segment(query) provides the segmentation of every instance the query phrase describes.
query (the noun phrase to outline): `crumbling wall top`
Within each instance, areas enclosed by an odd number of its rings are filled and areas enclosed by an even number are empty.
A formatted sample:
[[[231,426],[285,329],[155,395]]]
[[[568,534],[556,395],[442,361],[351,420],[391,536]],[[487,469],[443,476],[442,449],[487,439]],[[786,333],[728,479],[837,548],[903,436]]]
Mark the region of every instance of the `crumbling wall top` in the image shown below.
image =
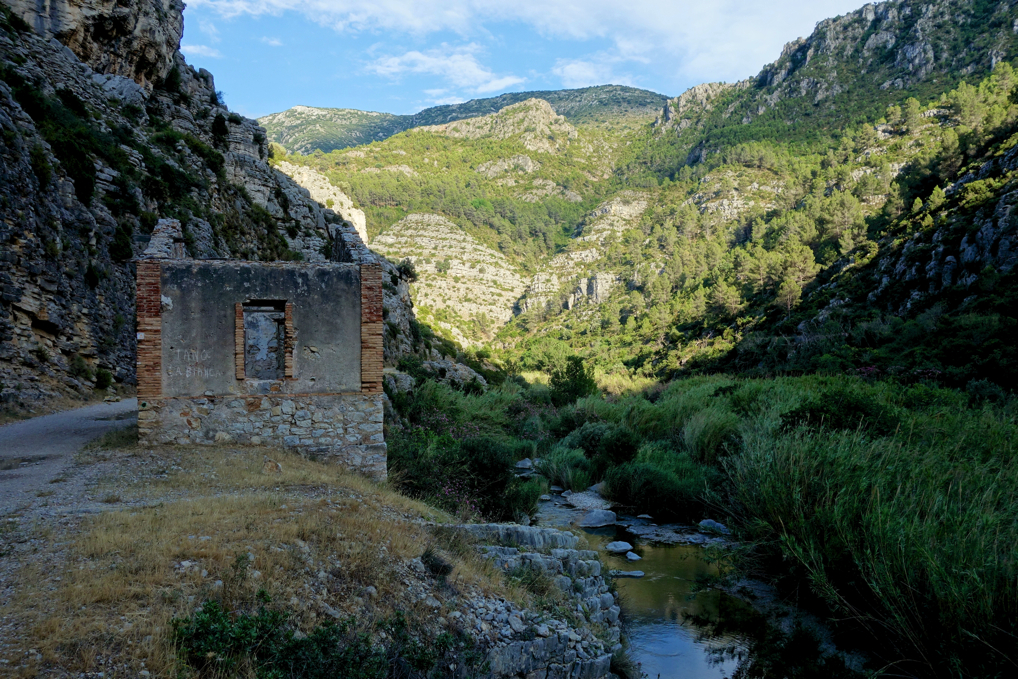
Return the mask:
[[[141,257],[143,259],[188,259],[184,238],[182,226],[178,220],[164,218],[157,222],[148,245]]]

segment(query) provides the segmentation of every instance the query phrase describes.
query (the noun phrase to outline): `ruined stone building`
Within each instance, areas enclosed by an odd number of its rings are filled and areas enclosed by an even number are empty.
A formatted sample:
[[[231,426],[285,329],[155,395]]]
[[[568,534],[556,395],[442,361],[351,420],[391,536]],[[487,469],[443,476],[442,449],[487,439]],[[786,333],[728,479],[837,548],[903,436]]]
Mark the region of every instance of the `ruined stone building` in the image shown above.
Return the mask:
[[[383,372],[382,265],[348,225],[335,225],[336,262],[257,262],[221,259],[198,260],[186,257],[180,225],[174,220],[161,220],[137,268],[139,432],[142,442],[193,444],[232,442],[276,445],[321,458],[331,458],[352,469],[378,478],[386,475],[386,449],[383,437]]]

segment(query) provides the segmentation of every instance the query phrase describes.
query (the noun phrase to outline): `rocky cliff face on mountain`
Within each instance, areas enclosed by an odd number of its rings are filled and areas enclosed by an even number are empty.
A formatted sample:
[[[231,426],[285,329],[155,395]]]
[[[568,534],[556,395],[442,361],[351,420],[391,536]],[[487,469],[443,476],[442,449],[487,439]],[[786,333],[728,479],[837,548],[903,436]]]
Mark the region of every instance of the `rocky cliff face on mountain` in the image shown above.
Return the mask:
[[[865,6],[846,15],[821,21],[811,35],[786,44],[778,60],[764,67],[757,76],[732,85],[718,83],[699,85],[667,103],[658,123],[664,128],[674,128],[690,146],[689,163],[697,162],[734,139],[780,139],[791,134],[809,138],[878,116],[884,107],[902,98],[903,90],[922,99],[933,97],[954,87],[961,79],[985,76],[997,62],[1011,58],[1018,48],[1017,15],[1013,3],[974,2],[970,0],[892,0]],[[706,127],[711,128],[704,138],[697,131]]]
[[[173,68],[183,30],[183,15],[184,3],[179,0],[86,0],[79,2],[55,0],[43,4],[29,0],[5,0],[14,14],[32,26],[41,37],[56,39],[96,73],[126,77],[141,85],[149,88]]]
[[[55,4],[42,14],[24,2],[0,7],[0,126],[2,241],[0,327],[0,386],[5,405],[28,405],[60,395],[82,395],[113,381],[131,384],[134,379],[134,295],[131,258],[144,247],[156,221],[163,216],[180,219],[188,248],[193,257],[298,258],[310,261],[329,259],[356,227],[335,210],[324,208],[302,187],[268,165],[266,132],[253,121],[231,113],[219,103],[211,73],[190,68],[178,51],[182,4],[146,2],[115,7],[99,2],[72,5]],[[390,332],[390,354],[409,342]],[[394,308],[405,302],[398,294],[389,303]]]
[[[447,330],[460,344],[469,345],[477,342],[464,334],[475,323],[482,336],[489,337],[512,317],[512,309],[524,286],[520,275],[502,254],[485,246],[444,217],[430,214],[412,214],[398,222],[371,242],[371,248],[393,260],[412,259],[421,280],[414,286],[414,296],[421,319]]]
[[[576,129],[566,121],[565,117],[557,114],[548,102],[540,99],[529,99],[486,116],[468,119],[441,125],[419,127],[419,131],[446,135],[451,137],[467,139],[490,138],[500,140],[518,137],[528,150],[545,153],[558,152],[569,140],[577,138]]]

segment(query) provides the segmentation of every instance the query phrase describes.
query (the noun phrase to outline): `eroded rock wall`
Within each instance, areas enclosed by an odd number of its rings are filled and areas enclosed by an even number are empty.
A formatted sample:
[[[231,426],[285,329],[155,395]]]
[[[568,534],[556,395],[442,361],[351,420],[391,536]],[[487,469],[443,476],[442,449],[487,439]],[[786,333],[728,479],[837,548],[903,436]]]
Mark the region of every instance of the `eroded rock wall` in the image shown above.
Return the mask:
[[[188,254],[196,258],[326,261],[373,257],[339,204],[336,211],[320,207],[309,191],[269,165],[266,133],[256,122],[230,112],[218,99],[212,73],[191,68],[177,49],[183,5],[177,1],[129,1],[125,3],[11,3],[0,7],[0,316],[0,407],[26,407],[61,396],[79,397],[90,393],[106,370],[116,383],[135,383],[134,270],[132,258],[144,250],[156,221],[167,216],[181,221]],[[412,311],[407,294],[386,295],[399,332],[386,333],[387,351],[394,356],[410,347]]]

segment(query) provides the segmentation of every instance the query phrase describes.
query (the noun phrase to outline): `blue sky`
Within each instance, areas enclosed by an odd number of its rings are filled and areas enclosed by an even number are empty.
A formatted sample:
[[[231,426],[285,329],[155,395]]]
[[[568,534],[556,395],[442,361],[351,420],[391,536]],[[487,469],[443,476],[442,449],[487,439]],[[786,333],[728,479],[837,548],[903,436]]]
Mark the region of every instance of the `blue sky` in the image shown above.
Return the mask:
[[[734,81],[756,74],[763,65],[776,59],[784,43],[811,33],[817,21],[858,8],[862,0],[772,0],[768,3],[739,0],[368,0],[191,0],[186,8],[182,49],[189,63],[211,70],[231,109],[253,118],[298,105],[351,108],[407,114],[430,106],[492,96],[508,91],[560,89],[610,83],[631,85],[675,96],[694,84],[712,81]]]

